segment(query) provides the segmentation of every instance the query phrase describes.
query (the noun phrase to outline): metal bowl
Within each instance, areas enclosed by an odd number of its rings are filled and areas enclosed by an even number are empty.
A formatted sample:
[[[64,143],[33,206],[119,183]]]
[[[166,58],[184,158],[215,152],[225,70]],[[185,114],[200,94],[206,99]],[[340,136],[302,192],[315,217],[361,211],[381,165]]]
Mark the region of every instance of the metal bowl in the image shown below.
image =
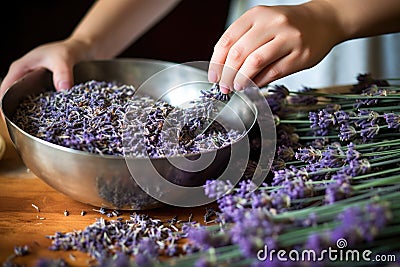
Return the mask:
[[[75,150],[50,143],[28,134],[19,128],[12,120],[14,114],[20,102],[29,94],[36,94],[48,90],[54,90],[51,72],[41,69],[27,75],[8,89],[2,100],[2,110],[5,116],[7,127],[14,145],[25,165],[37,176],[49,185],[64,194],[78,201],[99,207],[135,210],[153,208],[165,204],[147,193],[132,177],[132,169],[128,168],[126,158],[119,156],[104,156]],[[170,88],[176,84],[194,81],[207,81],[207,74],[205,70],[182,65],[167,75],[160,75],[161,79],[148,79],[155,74],[170,67],[179,65],[169,62],[141,59],[118,59],[107,61],[89,61],[78,64],[74,69],[75,84],[89,80],[114,81],[133,85],[137,88],[144,83],[150,88],[145,93],[158,98],[165,95],[165,88]],[[189,172],[176,167],[167,158],[159,158],[150,160],[154,169],[170,182],[185,187],[204,185],[205,179],[216,178],[227,168],[232,147],[237,143],[231,145],[220,149],[216,153],[214,160],[207,168],[194,172]],[[250,101],[243,95],[232,102],[247,130],[251,129],[256,119],[254,114],[255,108],[249,105]],[[193,90],[193,94],[179,94],[172,97],[163,97],[165,101],[172,103],[180,97],[187,101],[200,94],[200,89],[193,86],[189,90]],[[138,171],[142,176],[151,175],[152,171],[148,172],[144,159],[130,159],[138,166],[145,166]],[[182,160],[183,166],[200,155],[187,155],[175,158],[175,162]],[[235,128],[235,122],[227,112],[221,116]],[[249,142],[243,139],[236,143]]]

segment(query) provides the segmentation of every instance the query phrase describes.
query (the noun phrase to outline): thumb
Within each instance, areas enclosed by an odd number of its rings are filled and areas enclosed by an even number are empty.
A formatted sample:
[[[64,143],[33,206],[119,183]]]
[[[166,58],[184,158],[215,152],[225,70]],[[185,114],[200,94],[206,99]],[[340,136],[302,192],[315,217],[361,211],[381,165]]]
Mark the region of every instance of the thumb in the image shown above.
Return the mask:
[[[60,67],[53,70],[53,83],[57,91],[65,90],[71,88],[73,85],[73,76],[72,67],[64,66]]]

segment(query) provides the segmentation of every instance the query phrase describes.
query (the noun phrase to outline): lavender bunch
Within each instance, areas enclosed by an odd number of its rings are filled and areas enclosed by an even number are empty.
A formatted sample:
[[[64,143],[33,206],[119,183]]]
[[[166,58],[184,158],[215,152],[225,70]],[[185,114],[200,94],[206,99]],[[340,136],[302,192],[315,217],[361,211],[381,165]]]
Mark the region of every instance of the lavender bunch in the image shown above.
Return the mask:
[[[276,117],[277,133],[277,148],[271,178],[257,188],[249,181],[242,181],[230,193],[225,190],[231,186],[220,181],[209,181],[205,186],[205,191],[210,197],[223,196],[217,200],[218,209],[216,222],[220,230],[215,230],[215,226],[192,230],[201,232],[202,240],[193,235],[192,242],[203,250],[177,262],[183,265],[190,262],[199,266],[219,266],[223,264],[236,264],[240,266],[281,266],[282,262],[261,262],[255,259],[258,251],[266,245],[272,249],[312,249],[319,251],[334,244],[339,239],[346,239],[352,247],[367,248],[388,251],[394,251],[400,247],[395,244],[381,245],[393,239],[393,233],[400,234],[400,169],[398,132],[400,119],[398,102],[400,86],[390,84],[386,81],[373,79],[368,75],[360,75],[353,91],[337,94],[306,88],[299,92],[291,92],[285,87],[278,87],[269,90],[265,96]],[[225,243],[211,242],[214,236],[219,236]],[[358,90],[359,94],[353,94]]]

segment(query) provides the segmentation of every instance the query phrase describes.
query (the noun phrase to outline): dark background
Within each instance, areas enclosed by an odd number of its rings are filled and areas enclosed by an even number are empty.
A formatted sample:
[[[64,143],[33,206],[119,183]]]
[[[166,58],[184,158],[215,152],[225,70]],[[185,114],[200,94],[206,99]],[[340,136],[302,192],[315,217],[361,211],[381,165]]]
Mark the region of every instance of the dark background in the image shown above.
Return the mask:
[[[131,46],[122,53],[119,57],[149,58],[170,61],[179,63],[200,60],[209,61],[215,44],[224,31],[230,0],[182,0],[175,9]],[[60,40],[68,37],[95,0],[80,0],[76,1],[64,0],[56,1],[52,0],[18,1],[7,2],[8,7],[2,9],[3,13],[0,17],[0,24],[2,28],[0,46],[1,50],[0,71],[0,78],[5,76],[11,63],[35,47],[44,43]]]

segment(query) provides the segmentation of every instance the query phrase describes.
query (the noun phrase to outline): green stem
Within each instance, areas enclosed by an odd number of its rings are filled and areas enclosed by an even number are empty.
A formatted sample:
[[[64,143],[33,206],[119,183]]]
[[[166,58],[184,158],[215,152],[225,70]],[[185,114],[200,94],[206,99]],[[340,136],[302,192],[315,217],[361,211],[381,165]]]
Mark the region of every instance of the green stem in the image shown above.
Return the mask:
[[[357,190],[374,187],[377,186],[388,185],[393,184],[400,183],[400,175],[396,175],[394,176],[387,177],[385,178],[379,178],[369,182],[358,185],[353,186],[353,189]]]
[[[368,178],[379,176],[390,173],[400,171],[400,167],[392,169],[390,169],[373,173],[365,174],[366,175],[355,176],[351,179],[355,180],[358,180]]]

